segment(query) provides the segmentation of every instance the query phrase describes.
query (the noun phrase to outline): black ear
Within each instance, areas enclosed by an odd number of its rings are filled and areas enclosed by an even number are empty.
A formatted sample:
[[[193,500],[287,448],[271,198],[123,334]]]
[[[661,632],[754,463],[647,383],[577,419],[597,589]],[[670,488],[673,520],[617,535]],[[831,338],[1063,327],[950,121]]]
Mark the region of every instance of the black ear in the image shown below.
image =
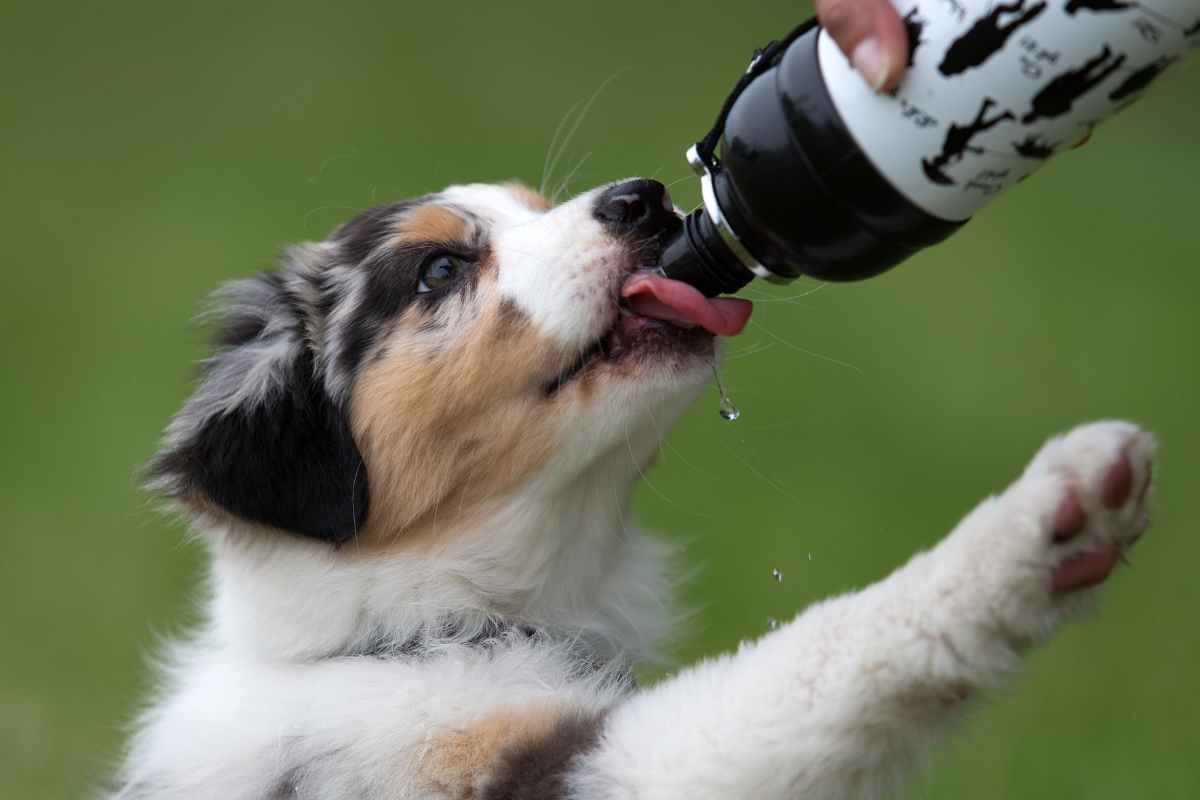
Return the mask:
[[[197,391],[171,423],[162,451],[149,464],[150,485],[189,505],[211,503],[240,518],[309,537],[340,543],[351,538],[366,519],[370,499],[366,470],[343,409],[331,397],[317,371],[312,349],[304,333],[303,308],[290,300],[281,280],[270,275],[235,284],[224,293],[234,311],[226,317],[217,354],[209,361]]]

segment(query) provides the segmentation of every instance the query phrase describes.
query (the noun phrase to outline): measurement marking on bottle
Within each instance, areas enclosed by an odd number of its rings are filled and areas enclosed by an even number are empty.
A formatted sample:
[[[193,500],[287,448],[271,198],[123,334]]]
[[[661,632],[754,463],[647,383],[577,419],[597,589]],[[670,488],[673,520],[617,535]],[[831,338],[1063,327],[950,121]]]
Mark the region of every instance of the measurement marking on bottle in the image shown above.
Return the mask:
[[[902,116],[911,121],[918,128],[923,129],[935,126],[939,124],[939,120],[935,117],[922,110],[906,98],[900,98]]]

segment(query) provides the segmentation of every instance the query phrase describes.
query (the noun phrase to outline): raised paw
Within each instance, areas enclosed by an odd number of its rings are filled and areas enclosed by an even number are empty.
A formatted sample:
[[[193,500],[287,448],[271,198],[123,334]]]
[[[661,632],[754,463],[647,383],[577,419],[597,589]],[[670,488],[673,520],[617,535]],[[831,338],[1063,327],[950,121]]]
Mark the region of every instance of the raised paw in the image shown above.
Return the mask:
[[[1107,422],[1086,425],[1048,443],[1027,470],[1022,482],[1047,482],[1057,486],[1060,498],[1049,521],[1051,566],[1050,589],[1056,594],[1064,594],[1096,585],[1105,580],[1127,551],[1145,531],[1149,523],[1148,500],[1152,479],[1153,438],[1133,425],[1121,422]]]
[[[1046,443],[1021,476],[1000,495],[987,499],[968,515],[940,546],[914,560],[912,569],[900,576],[918,575],[910,585],[926,601],[925,628],[939,629],[957,654],[978,666],[1004,664],[1013,647],[1019,650],[1043,640],[1065,619],[1088,605],[1088,588],[1103,582],[1147,528],[1154,439],[1147,433],[1125,421],[1087,424]]]

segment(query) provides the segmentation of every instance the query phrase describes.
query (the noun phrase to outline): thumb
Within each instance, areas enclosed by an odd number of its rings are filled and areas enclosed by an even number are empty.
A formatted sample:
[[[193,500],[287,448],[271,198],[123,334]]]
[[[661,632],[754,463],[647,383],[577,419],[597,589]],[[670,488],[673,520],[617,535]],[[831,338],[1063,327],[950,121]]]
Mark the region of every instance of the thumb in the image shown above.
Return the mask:
[[[815,9],[819,20],[867,83],[877,92],[893,89],[902,76],[907,58],[907,36],[904,24],[895,8],[886,0],[816,0]]]

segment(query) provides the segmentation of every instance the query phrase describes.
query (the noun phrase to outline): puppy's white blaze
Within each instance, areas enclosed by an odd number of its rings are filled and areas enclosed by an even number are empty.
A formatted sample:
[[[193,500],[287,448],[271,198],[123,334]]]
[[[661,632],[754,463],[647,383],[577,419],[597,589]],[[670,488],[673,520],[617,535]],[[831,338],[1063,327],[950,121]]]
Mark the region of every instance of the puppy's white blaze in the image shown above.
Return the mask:
[[[507,187],[477,184],[449,188],[438,197],[442,203],[464,207],[489,226],[494,261],[499,265],[498,286],[501,296],[522,311],[541,334],[564,348],[585,347],[593,343],[613,322],[620,276],[629,269],[625,248],[607,233],[592,214],[596,196],[605,186],[583,194],[548,211],[534,210]]]
[[[596,192],[592,191],[561,205],[525,224],[505,226],[496,232],[494,248],[500,264],[499,286],[501,293],[528,316],[541,334],[567,348],[589,346],[611,326],[615,313],[615,298],[621,274],[628,270],[625,249],[606,232],[592,214]]]
[[[447,188],[437,195],[437,201],[445,205],[462,207],[487,224],[489,228],[505,227],[519,224],[537,219],[541,214],[519,199],[509,188],[500,185],[484,184],[466,184]]]

